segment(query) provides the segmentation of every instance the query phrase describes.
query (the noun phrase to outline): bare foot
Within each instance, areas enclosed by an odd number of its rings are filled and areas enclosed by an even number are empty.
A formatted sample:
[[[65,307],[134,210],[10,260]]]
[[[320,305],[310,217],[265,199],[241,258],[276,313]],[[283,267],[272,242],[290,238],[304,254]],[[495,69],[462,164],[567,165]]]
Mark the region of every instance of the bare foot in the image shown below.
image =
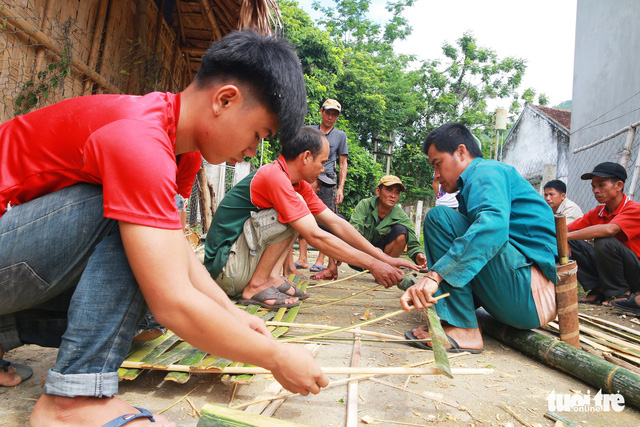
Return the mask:
[[[461,348],[463,348],[475,350],[475,349],[479,350],[483,348],[483,342],[482,335],[479,329],[468,329],[460,328],[447,324],[442,324],[443,328],[446,334],[455,340]],[[430,335],[425,324],[412,330],[414,336],[419,339],[430,339]],[[430,345],[428,342],[424,344]]]
[[[16,386],[22,382],[22,378],[19,375],[15,374],[16,370],[9,365],[8,372],[0,372],[0,386],[11,387]]]
[[[81,426],[102,425],[120,416],[127,414],[136,414],[141,412],[117,397],[101,398],[81,396],[72,398],[46,394],[42,394],[35,406],[30,418],[30,425],[51,427],[60,426]],[[165,416],[153,414],[155,421],[152,425],[149,418],[142,418],[134,420],[127,424],[138,426],[147,425],[169,427],[175,427],[176,423],[170,422]]]
[[[308,269],[309,267],[309,265],[307,259],[302,260],[304,259],[299,258],[295,263],[298,267],[299,268],[304,269]]]

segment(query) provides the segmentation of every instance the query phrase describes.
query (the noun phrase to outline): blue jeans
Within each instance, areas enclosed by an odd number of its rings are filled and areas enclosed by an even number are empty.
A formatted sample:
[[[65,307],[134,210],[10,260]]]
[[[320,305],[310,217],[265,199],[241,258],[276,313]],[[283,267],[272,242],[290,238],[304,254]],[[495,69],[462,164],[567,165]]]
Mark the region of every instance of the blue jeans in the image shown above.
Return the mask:
[[[148,309],[127,261],[119,231],[118,221],[103,217],[102,187],[88,184],[77,184],[14,207],[0,218],[0,344],[7,350],[25,343],[59,347],[56,365],[48,372],[43,393],[65,396],[113,396],[118,390],[118,368],[126,356],[136,327]]]
[[[494,257],[487,262],[474,279],[462,287],[454,287],[443,280],[434,296],[449,292],[450,296],[439,301],[435,306],[439,317],[455,327],[473,329],[478,327],[476,309],[481,306],[490,314],[503,323],[521,329],[538,328],[540,324],[531,289],[531,262],[511,244],[507,242]],[[468,219],[456,210],[441,205],[430,210],[425,217],[424,224],[425,251],[430,266],[434,265],[451,247],[456,238],[464,235],[470,225]]]

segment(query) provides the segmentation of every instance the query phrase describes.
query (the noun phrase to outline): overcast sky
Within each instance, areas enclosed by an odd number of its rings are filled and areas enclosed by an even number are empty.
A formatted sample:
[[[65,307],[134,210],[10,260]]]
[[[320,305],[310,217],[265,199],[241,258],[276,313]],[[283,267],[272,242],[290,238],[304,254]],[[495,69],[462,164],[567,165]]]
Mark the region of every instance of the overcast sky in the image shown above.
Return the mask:
[[[527,60],[527,68],[520,92],[529,87],[547,95],[550,107],[572,98],[572,87],[576,8],[576,0],[540,0],[532,1],[510,0],[417,0],[413,6],[404,11],[413,29],[412,35],[396,46],[398,52],[413,54],[422,59],[442,59],[441,46],[445,40],[453,44],[466,31],[472,32],[480,46],[494,50],[500,58],[514,56]],[[386,0],[372,0],[371,19],[380,22],[388,20],[389,15],[385,8]],[[312,0],[298,0],[299,4],[314,20],[319,15],[311,8]],[[324,0],[322,4],[330,4]]]

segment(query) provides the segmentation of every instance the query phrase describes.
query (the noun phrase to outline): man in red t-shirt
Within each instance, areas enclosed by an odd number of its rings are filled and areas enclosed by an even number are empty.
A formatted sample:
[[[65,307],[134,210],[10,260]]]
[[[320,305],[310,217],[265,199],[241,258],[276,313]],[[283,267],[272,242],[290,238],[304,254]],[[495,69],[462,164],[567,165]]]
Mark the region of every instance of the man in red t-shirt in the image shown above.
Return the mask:
[[[301,128],[306,111],[306,90],[298,58],[287,42],[248,31],[232,33],[207,49],[195,80],[180,94],[152,93],[145,96],[103,95],[71,99],[13,119],[0,125],[0,283],[0,345],[5,351],[26,343],[60,347],[55,367],[48,371],[43,392],[30,417],[32,425],[102,425],[114,419],[154,418],[148,411],[139,411],[117,397],[119,367],[126,356],[137,325],[148,307],[159,322],[196,347],[225,358],[266,367],[285,388],[304,395],[317,392],[329,382],[309,352],[300,347],[276,342],[261,320],[235,307],[208,274],[184,238],[175,196],[187,195],[202,156],[211,163],[236,162],[255,154],[260,141],[280,131],[283,141],[292,138]],[[14,386],[22,380],[10,365],[0,373],[0,386]],[[156,419],[166,426],[169,422],[161,416]],[[237,342],[250,342],[251,346],[238,346]]]
[[[279,275],[298,232],[318,249],[339,260],[369,269],[378,283],[387,287],[397,284],[402,277],[400,266],[417,269],[413,263],[389,256],[372,245],[347,221],[339,217],[322,202],[311,187],[323,170],[329,154],[329,143],[321,131],[308,127],[302,129],[296,137],[283,146],[281,155],[274,163],[264,166],[240,182],[227,194],[218,207],[207,236],[205,247],[205,266],[213,278],[230,297],[239,297],[241,303],[278,308],[298,305],[298,299],[307,297],[305,293],[296,289]],[[318,222],[323,224],[331,233],[320,229]]]
[[[580,179],[591,180],[592,192],[600,205],[568,225],[568,238],[571,249],[571,256],[578,262],[578,282],[590,293],[579,302],[611,306],[611,302],[627,300],[631,291],[640,290],[640,204],[630,199],[623,192],[624,184],[627,177],[626,170],[619,164],[611,162],[597,164],[593,171],[582,175]],[[590,238],[595,240],[593,245],[587,242]]]

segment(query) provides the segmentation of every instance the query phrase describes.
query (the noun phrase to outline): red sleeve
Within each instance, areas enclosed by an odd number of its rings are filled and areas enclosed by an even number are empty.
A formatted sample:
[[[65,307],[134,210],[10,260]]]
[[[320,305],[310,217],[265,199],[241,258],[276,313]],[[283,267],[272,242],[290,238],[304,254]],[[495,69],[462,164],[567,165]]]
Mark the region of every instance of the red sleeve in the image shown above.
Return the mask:
[[[595,224],[592,219],[594,215],[597,217],[597,211],[601,208],[598,207],[584,214],[583,216],[568,224],[568,231],[574,231],[583,229]]]
[[[254,205],[260,209],[274,208],[278,213],[278,220],[282,223],[286,224],[301,218],[311,213],[305,202],[300,198],[294,189],[288,176],[275,164],[269,164],[260,168],[252,180],[250,189],[251,193],[251,200]]]
[[[83,172],[96,177],[103,183],[104,205],[104,216],[110,218],[147,226],[169,229],[182,229],[179,214],[175,204],[177,167],[172,145],[166,132],[159,127],[137,120],[128,119],[112,122],[93,133],[85,145],[83,155],[85,163]]]
[[[636,237],[640,234],[640,203],[629,201],[625,207],[611,220],[611,223],[618,225],[628,240],[630,240]]]
[[[176,176],[177,189],[178,193],[185,199],[189,199],[192,190],[195,177],[201,166],[201,156],[200,152],[191,152],[187,153],[184,153],[179,156],[177,178]]]
[[[304,199],[310,211],[314,216],[324,211],[327,207],[324,203],[311,188],[310,184],[305,181],[301,181],[300,183],[293,187]]]

